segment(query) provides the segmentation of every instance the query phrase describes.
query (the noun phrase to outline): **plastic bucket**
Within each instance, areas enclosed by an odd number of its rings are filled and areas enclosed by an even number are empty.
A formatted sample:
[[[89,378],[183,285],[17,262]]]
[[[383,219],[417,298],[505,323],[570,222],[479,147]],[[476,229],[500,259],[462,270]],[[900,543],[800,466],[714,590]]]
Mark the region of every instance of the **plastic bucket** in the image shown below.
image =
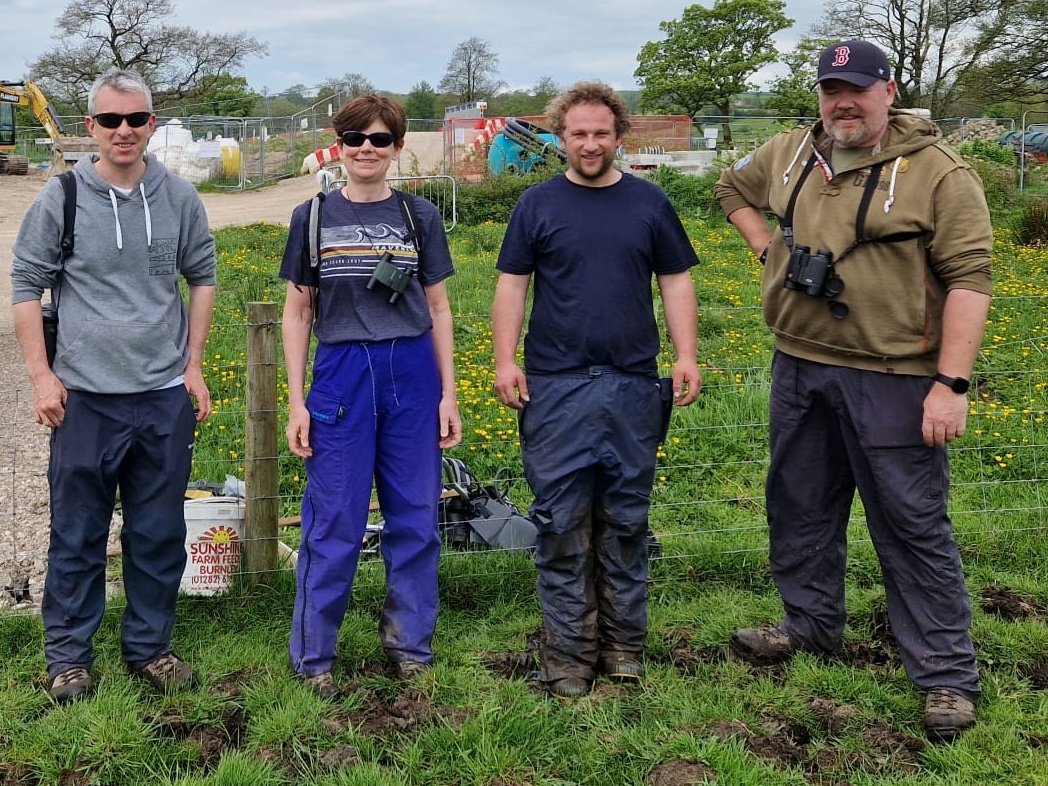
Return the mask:
[[[239,568],[240,556],[243,537],[244,501],[235,497],[212,497],[185,501],[184,506],[187,533],[185,545],[187,554],[186,565],[179,588],[183,593],[198,595],[214,595],[229,588]]]

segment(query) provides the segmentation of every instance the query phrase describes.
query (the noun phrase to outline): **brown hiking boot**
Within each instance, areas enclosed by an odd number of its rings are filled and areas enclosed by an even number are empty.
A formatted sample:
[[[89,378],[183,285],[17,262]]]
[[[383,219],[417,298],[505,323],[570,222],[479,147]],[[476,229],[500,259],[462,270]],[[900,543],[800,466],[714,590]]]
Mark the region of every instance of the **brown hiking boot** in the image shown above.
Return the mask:
[[[733,652],[743,659],[758,665],[769,665],[783,662],[791,657],[799,648],[784,630],[777,626],[764,626],[766,627],[737,629],[731,636],[730,645]]]
[[[341,693],[340,689],[334,680],[331,672],[323,672],[312,676],[300,675],[303,680],[313,693],[318,697],[324,700],[330,700],[336,698]]]
[[[199,684],[199,680],[189,665],[172,652],[168,652],[155,658],[140,668],[133,669],[134,673],[144,678],[162,693],[168,694],[183,690],[196,688]]]
[[[975,703],[957,691],[946,688],[933,688],[927,692],[923,717],[923,726],[930,736],[946,740],[952,739],[976,723]]]
[[[48,694],[56,703],[63,704],[88,696],[93,689],[94,683],[87,669],[83,667],[71,667],[53,677],[48,688]]]

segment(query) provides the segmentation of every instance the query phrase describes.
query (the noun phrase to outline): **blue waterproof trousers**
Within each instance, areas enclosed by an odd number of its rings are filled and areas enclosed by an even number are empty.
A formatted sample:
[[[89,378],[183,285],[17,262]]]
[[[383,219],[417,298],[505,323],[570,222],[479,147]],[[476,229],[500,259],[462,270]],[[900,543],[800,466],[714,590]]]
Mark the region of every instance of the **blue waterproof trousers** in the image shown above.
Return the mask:
[[[383,342],[319,344],[314,359],[314,377],[306,402],[311,415],[310,438],[314,456],[306,460],[307,486],[302,505],[302,539],[297,570],[297,588],[290,639],[290,653],[294,672],[310,676],[332,670],[339,632],[346,611],[365,533],[373,478],[384,522],[380,546],[386,569],[387,590],[379,628],[380,640],[390,660],[432,662],[431,641],[436,622],[438,600],[437,573],[440,549],[437,516],[441,484],[438,411],[441,389],[431,333]]]
[[[548,682],[566,677],[595,678],[600,656],[629,655],[638,657],[643,653],[647,631],[647,551],[648,513],[662,419],[660,387],[656,377],[624,373],[602,366],[578,373],[527,376],[530,399],[519,417],[524,470],[535,497],[531,512],[537,531],[538,594],[544,617],[541,679]]]
[[[190,473],[195,424],[193,405],[184,385],[166,389],[127,395],[98,394],[69,390],[63,423],[52,433],[49,468],[51,531],[42,607],[48,674],[52,677],[73,666],[90,667],[93,661],[92,637],[101,623],[105,604],[106,545],[118,488],[120,493],[123,521],[121,536],[126,603],[121,626],[122,655],[133,669],[169,651],[178,590],[186,562],[184,496]]]
[[[847,526],[856,487],[862,499],[869,531],[881,565],[891,626],[907,673],[920,688],[948,687],[974,697],[979,694],[979,679],[970,632],[971,612],[958,549],[947,512],[949,469],[946,449],[924,446],[921,433],[923,403],[932,382],[924,377],[885,374],[809,362],[778,352],[774,357],[770,421],[771,453],[766,495],[770,534],[770,566],[785,607],[784,629],[797,641],[814,651],[833,652],[840,648],[846,617],[844,588]]]

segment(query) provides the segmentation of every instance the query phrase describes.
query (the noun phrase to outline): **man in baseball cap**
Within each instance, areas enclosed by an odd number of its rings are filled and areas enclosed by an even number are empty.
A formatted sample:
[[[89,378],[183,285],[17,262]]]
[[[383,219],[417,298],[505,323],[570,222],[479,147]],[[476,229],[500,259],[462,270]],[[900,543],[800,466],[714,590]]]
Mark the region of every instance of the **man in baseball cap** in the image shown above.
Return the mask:
[[[852,39],[829,46],[822,52],[819,62],[817,83],[832,79],[841,80],[862,87],[868,87],[880,80],[886,81],[892,78],[887,58],[881,49],[872,43],[856,39]]]
[[[849,39],[826,48],[819,59],[817,88],[820,122],[777,135],[722,172],[715,192],[723,211],[762,262],[762,307],[776,344],[771,377],[766,510],[769,528],[769,567],[783,602],[782,616],[766,625],[735,630],[730,643],[737,656],[760,665],[784,661],[801,651],[833,656],[843,648],[846,620],[847,533],[856,491],[863,501],[867,525],[882,568],[888,614],[904,668],[925,697],[923,724],[930,737],[950,740],[974,725],[981,680],[971,634],[971,604],[948,511],[949,461],[946,445],[966,434],[970,380],[982,340],[991,296],[992,229],[979,175],[941,142],[941,132],[930,120],[892,107],[897,88],[884,53],[872,43]],[[821,283],[814,289],[798,289],[796,279],[818,269]],[[767,213],[776,213],[777,226],[768,224]]]

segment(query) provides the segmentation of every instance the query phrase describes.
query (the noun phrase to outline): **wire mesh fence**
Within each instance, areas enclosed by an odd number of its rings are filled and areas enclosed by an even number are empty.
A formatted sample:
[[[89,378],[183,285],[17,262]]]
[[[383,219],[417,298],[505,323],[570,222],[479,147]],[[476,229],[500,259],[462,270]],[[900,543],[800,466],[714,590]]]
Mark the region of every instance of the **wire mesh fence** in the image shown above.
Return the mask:
[[[652,583],[669,585],[712,564],[761,565],[767,546],[763,484],[767,466],[767,402],[770,383],[771,339],[741,347],[761,321],[758,307],[708,304],[702,308],[704,389],[697,407],[675,411],[668,437],[659,452],[649,520],[659,546],[652,556]],[[1042,535],[1048,522],[1046,486],[1048,433],[1045,392],[1048,387],[1048,298],[1023,264],[997,269],[998,290],[984,347],[976,368],[967,435],[949,447],[952,465],[951,513],[961,545],[977,549],[980,543],[1008,543],[1019,550],[1025,537]],[[272,565],[249,568],[247,579],[263,578],[266,572],[293,568],[298,538],[298,513],[306,478],[301,462],[287,451],[282,432],[287,400],[284,372],[278,368],[271,413],[248,412],[245,393],[256,370],[246,351],[228,356],[209,355],[204,370],[214,398],[214,414],[198,427],[192,478],[199,484],[219,486],[244,480],[253,461],[271,462],[277,467],[275,488],[247,494],[271,502],[278,526],[257,538],[276,547],[277,559]],[[4,577],[8,603],[30,607],[39,599],[41,571],[46,561],[47,503],[46,476],[46,432],[32,429],[29,389],[3,392],[2,444],[11,446],[0,459],[0,576]],[[465,440],[451,453],[472,468],[480,485],[498,485],[525,514],[532,499],[522,469],[514,414],[494,401],[490,357],[485,355],[490,326],[487,314],[457,314],[457,371]],[[535,570],[526,557],[515,562],[489,561],[499,550],[445,548],[444,565],[468,565],[472,575],[498,574],[525,580]],[[272,415],[274,453],[250,456],[246,431],[259,414]],[[231,322],[215,324],[213,333],[246,346],[254,324]],[[850,522],[850,541],[863,549],[868,543],[861,500],[855,500]],[[119,593],[119,509],[110,541],[112,590]],[[362,581],[382,581],[381,560],[370,564],[365,554]],[[381,528],[381,511],[374,505],[370,532]]]

